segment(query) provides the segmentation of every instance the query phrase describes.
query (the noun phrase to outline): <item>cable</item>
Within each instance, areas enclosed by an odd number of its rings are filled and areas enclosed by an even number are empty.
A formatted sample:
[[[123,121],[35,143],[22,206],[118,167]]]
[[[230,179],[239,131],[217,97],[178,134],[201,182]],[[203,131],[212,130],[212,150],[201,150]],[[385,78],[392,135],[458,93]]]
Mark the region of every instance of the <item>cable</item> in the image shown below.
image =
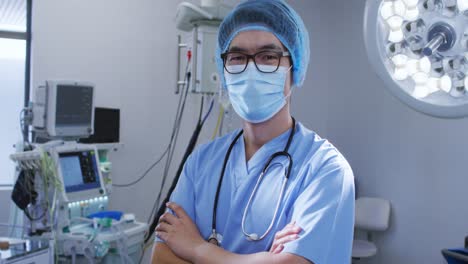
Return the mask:
[[[171,195],[175,188],[182,172],[185,163],[189,156],[194,150],[198,140],[198,138],[203,127],[205,122],[209,116],[212,111],[214,104],[214,100],[212,100],[208,111],[205,115],[203,119],[198,121],[197,125],[192,135],[183,157],[169,190],[155,217],[153,217],[153,221],[151,222],[148,235],[145,239],[145,242],[148,242],[152,235],[155,229],[158,222],[159,217],[163,214],[166,208],[165,205],[169,200]],[[200,111],[204,110],[201,107]]]
[[[221,117],[221,122],[219,127],[218,136],[222,136],[223,132],[224,122],[226,116],[227,110],[223,109],[222,109],[223,111]]]
[[[187,97],[189,89],[189,85],[186,86],[184,98],[181,108],[180,115],[178,121],[177,128],[175,136],[174,145],[170,153],[170,157],[167,170],[167,174],[170,168],[170,166],[172,162],[173,156],[175,149],[177,141],[179,135],[179,131],[185,107]],[[189,71],[187,74],[188,83],[190,80],[191,74]]]
[[[212,99],[210,105],[208,112],[206,113],[201,123],[202,125],[204,124],[211,113],[214,106],[214,99]]]
[[[40,220],[45,216],[48,211],[48,210],[47,206],[45,210],[44,210],[40,216],[33,218],[35,217],[32,217],[28,209],[26,207],[25,210],[23,210],[24,213],[28,219],[28,220],[32,222]]]
[[[180,95],[177,109],[176,114],[174,121],[170,142],[169,141],[168,153],[161,186],[156,200],[151,211],[147,222],[149,222],[154,216],[155,211],[159,203],[165,183],[168,174],[173,153],[175,148],[175,144],[174,144],[177,139],[178,133],[180,126],[181,120],[183,115],[183,111],[185,107],[185,103],[187,96],[190,84],[191,74],[189,71],[190,62],[191,58],[191,53],[188,53],[188,57],[187,64],[185,70],[185,80],[183,88],[182,86],[182,91]],[[185,88],[185,95],[183,92]]]
[[[42,207],[42,205],[41,204],[35,205],[36,201],[35,193],[34,188],[34,172],[29,170],[25,170],[24,173],[25,178],[27,179],[25,183],[27,186],[25,189],[23,185],[24,190],[28,190],[29,194],[29,201],[33,204],[30,204],[34,206],[33,211],[34,213],[38,207]],[[48,204],[46,200],[46,202],[45,209],[40,216],[36,217],[33,217],[28,207],[24,208],[23,211],[26,217],[32,222],[37,221],[43,218],[47,214],[48,210]],[[18,183],[23,184],[23,182],[21,181],[17,181]]]
[[[24,145],[30,145],[29,136],[29,131],[28,127],[29,125],[32,121],[32,109],[28,107],[24,107],[20,112],[20,126],[23,142]]]
[[[156,209],[160,202],[161,197],[169,171],[175,148],[179,133],[180,126],[183,114],[185,108],[185,104],[189,89],[190,85],[184,85],[183,90],[185,87],[185,92],[181,107],[174,125],[173,133],[171,138],[169,154],[167,159],[163,177],[160,189],[156,200],[154,204],[149,218],[147,222],[149,222],[153,217]],[[190,84],[191,73],[187,72],[186,75],[187,84]],[[188,67],[185,69],[188,71]]]
[[[202,95],[201,101],[199,115],[197,124],[198,123],[200,123],[202,119],[203,110],[204,106],[204,95]]]
[[[220,105],[218,117],[215,129],[214,128],[213,134],[211,139],[214,140],[216,137],[218,133],[222,120],[224,114],[224,110],[222,105]]]
[[[168,200],[167,196],[164,201],[162,206],[160,206],[160,201],[165,184],[170,168],[170,164],[172,157],[168,157],[164,173],[163,182],[159,191],[157,199],[153,206],[150,216],[147,222],[150,223],[150,231],[145,238],[145,242],[148,242],[151,237],[158,220],[161,211],[165,209],[164,203]],[[181,108],[181,114],[179,119],[178,124],[174,129],[177,135],[176,138],[177,140],[178,132],[183,112],[186,98],[190,86],[188,84],[187,87],[184,86],[183,89],[186,88],[185,95],[184,102]],[[169,195],[175,187],[173,183],[177,181],[181,171],[181,167],[180,165],[169,191]],[[195,132],[190,141],[189,146],[193,145],[194,140],[196,143],[196,138],[198,138],[198,132]],[[190,84],[190,79],[191,75],[189,71],[187,74],[187,81],[186,83]],[[182,164],[183,164],[187,158],[188,154],[187,155],[188,149],[183,157]],[[197,125],[196,131],[201,129],[200,126],[200,120]],[[156,211],[159,205],[159,209],[160,210]],[[202,108],[199,110],[202,111]]]
[[[155,166],[159,164],[166,155],[166,154],[170,153],[171,145],[171,143],[173,139],[174,129],[171,135],[171,139],[169,144],[161,155],[156,162],[155,162],[144,172],[142,176],[141,176],[135,180],[129,183],[123,184],[112,184],[112,186],[119,188],[123,188],[130,187],[137,184],[138,183],[144,179]],[[176,120],[178,119],[183,95],[181,92],[181,97],[180,95],[179,100],[176,112]],[[188,71],[189,61],[188,62],[186,68],[186,72]],[[176,123],[175,121],[174,126]]]
[[[167,173],[170,166],[175,148],[176,143],[178,138],[180,126],[184,110],[189,88],[189,85],[186,86],[184,85],[183,89],[185,89],[185,94],[181,93],[181,95],[180,99],[182,99],[182,94],[184,95],[183,97],[182,104],[180,100],[179,101],[179,106],[177,110],[177,113],[173,128],[173,132],[172,132],[169,150],[169,155],[167,160],[165,169],[164,173],[165,177]],[[186,71],[186,83],[190,82],[191,73],[189,71],[188,73],[188,68],[189,64],[187,64]]]
[[[143,174],[142,176],[132,182],[124,184],[112,184],[112,186],[120,188],[129,187],[135,185],[145,178],[154,167],[159,164],[164,157],[165,157],[169,150],[169,146],[168,146],[158,160],[151,165]]]
[[[57,166],[53,161],[49,154],[45,152],[42,148],[38,148],[41,152],[41,156],[40,160],[41,164],[40,172],[42,177],[42,186],[44,193],[44,197],[47,210],[44,210],[44,214],[45,213],[49,212],[50,226],[51,229],[54,247],[55,262],[59,261],[58,260],[57,243],[57,239],[55,230],[54,225],[55,227],[58,217],[58,210],[56,210],[57,194],[60,190],[61,193],[63,187],[60,180],[58,179]],[[53,187],[53,191],[52,202],[50,199],[49,187]],[[31,220],[31,227],[33,223]],[[46,226],[46,223],[43,224]]]
[[[150,243],[146,242],[143,246],[143,248],[142,253],[138,262],[138,264],[141,264],[142,261],[145,253],[148,248],[152,245],[154,244],[152,243]]]
[[[185,108],[185,104],[188,91],[187,87],[186,91],[181,109],[181,111],[175,127],[174,128],[174,137],[172,138],[171,145],[171,149],[169,150],[169,154],[167,159],[163,177],[160,189],[155,203],[153,206],[152,213],[150,218],[148,221],[151,219],[154,214],[155,210],[157,206],[160,202],[161,195],[164,188],[167,177],[169,173],[170,167],[175,149],[177,140],[178,138],[181,120],[184,108]]]
[[[20,125],[23,141],[24,142],[26,142],[27,138],[25,130],[25,126],[24,115],[25,109],[23,108],[20,112]]]

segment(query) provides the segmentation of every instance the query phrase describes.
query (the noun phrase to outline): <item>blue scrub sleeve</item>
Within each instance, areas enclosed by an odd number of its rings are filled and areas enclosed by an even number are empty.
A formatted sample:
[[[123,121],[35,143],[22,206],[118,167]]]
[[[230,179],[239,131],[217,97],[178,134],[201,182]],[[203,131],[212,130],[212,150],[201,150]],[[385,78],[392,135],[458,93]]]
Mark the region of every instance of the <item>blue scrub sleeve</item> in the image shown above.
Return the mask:
[[[170,201],[175,203],[181,206],[194,222],[195,216],[195,197],[193,179],[191,178],[194,174],[192,169],[193,165],[193,156],[191,155],[186,161],[183,169],[176,186],[171,196]],[[155,242],[164,242],[157,237],[155,237]]]
[[[315,173],[317,175],[308,175],[305,180],[310,179],[303,187],[302,191],[295,202],[288,218],[297,222],[295,223],[303,229],[298,239],[286,244],[283,253],[290,253],[301,256],[316,264],[339,263],[350,263],[354,225],[354,183],[352,170],[344,158],[338,158],[330,163],[326,164]]]

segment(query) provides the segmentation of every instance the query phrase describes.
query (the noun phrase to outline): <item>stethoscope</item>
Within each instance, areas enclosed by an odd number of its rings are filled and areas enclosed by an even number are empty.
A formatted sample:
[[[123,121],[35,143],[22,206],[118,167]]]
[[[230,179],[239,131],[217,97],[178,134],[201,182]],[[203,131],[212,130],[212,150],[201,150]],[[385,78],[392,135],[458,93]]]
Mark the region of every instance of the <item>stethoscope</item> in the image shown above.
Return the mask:
[[[270,232],[274,224],[285,191],[286,185],[290,175],[293,163],[292,157],[288,152],[290,146],[294,136],[295,132],[296,121],[292,117],[293,124],[287,143],[283,151],[277,152],[270,156],[268,160],[264,166],[255,186],[250,196],[243,213],[241,225],[243,234],[251,241],[259,241],[265,238]],[[266,231],[260,236],[255,233],[248,233],[245,229],[245,222],[248,210],[260,184],[270,165],[274,159],[279,157],[286,157],[289,162],[287,170],[285,172],[280,194],[279,198],[277,202],[273,217]],[[208,240],[208,242],[219,246],[223,237],[216,231],[216,221],[218,201],[224,175],[229,157],[234,146],[243,133],[243,129],[237,135],[229,147],[225,157],[218,184],[213,208],[212,227],[212,232]]]

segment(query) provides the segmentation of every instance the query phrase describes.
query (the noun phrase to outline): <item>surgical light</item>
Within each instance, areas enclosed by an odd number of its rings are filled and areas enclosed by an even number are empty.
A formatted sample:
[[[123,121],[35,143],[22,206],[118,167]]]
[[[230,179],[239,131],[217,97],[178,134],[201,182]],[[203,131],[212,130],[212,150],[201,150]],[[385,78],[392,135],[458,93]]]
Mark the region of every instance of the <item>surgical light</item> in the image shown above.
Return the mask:
[[[404,4],[408,7],[410,8],[414,8],[417,7],[419,0],[403,0]]]
[[[468,115],[468,6],[468,0],[367,0],[364,25],[365,39],[369,60],[392,94],[411,107],[421,112],[434,116],[446,118],[456,118]]]
[[[404,16],[406,11],[406,7],[403,1],[397,0],[399,1],[395,1],[389,2],[391,1],[386,2],[382,5],[381,12],[382,18],[387,19],[393,16],[398,16],[402,17]]]
[[[457,0],[457,5],[458,9],[462,12],[464,12],[468,10],[468,0]]]

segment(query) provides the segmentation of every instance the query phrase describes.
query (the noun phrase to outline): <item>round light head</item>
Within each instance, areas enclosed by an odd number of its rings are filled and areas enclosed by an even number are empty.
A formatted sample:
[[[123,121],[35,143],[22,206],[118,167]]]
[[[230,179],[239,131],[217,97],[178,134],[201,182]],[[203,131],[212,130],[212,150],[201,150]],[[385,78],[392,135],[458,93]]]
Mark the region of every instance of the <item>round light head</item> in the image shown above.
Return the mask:
[[[457,0],[450,4],[446,1],[436,0],[367,0],[364,25],[365,42],[369,59],[373,67],[391,93],[406,104],[416,110],[429,115],[445,118],[456,118],[468,116],[468,31],[466,27],[468,20],[468,0]]]

